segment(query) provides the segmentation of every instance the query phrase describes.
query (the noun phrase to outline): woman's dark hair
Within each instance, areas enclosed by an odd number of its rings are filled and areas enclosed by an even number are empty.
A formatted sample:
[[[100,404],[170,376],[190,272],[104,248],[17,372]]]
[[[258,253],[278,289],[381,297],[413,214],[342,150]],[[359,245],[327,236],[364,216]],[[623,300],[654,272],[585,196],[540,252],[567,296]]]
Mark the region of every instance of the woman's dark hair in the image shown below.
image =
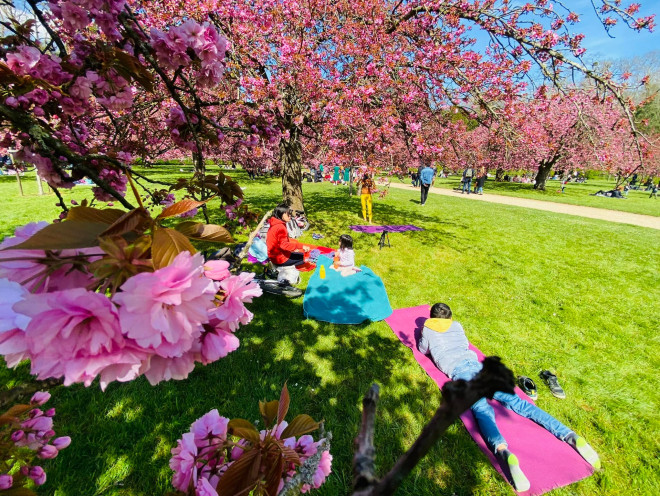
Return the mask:
[[[431,318],[439,318],[450,319],[452,316],[452,312],[449,306],[443,303],[437,303],[432,306],[430,314]]]
[[[283,215],[287,213],[290,213],[291,209],[290,208],[287,204],[282,203],[277,206],[273,211],[273,216],[277,218],[278,219],[283,220]]]
[[[346,235],[341,235],[339,238],[339,243],[340,249],[352,249],[353,247],[353,241],[352,236],[344,234]]]

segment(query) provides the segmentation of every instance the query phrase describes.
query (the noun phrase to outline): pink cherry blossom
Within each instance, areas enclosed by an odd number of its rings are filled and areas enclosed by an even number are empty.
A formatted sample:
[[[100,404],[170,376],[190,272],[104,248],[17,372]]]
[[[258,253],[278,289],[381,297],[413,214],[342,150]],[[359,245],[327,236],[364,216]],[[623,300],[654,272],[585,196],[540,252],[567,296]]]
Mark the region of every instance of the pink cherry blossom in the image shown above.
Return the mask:
[[[35,405],[39,405],[39,406],[44,404],[50,399],[51,395],[50,393],[46,392],[36,392],[32,397],[30,401],[31,404]]]
[[[204,364],[209,364],[217,360],[238,349],[240,343],[238,338],[234,335],[229,322],[220,321],[216,318],[212,318],[209,325],[205,326],[205,331],[201,338],[201,357],[200,361]]]
[[[63,436],[57,438],[53,440],[53,446],[59,451],[66,448],[67,447],[71,444],[71,438],[68,436]]]
[[[222,260],[209,260],[204,263],[204,273],[206,277],[217,281],[221,281],[225,279],[231,275],[229,269],[230,265],[228,261]]]
[[[11,475],[3,474],[1,475],[0,476],[0,490],[5,490],[11,488],[13,484],[13,478]]]
[[[162,357],[179,357],[192,347],[193,341],[200,337],[203,323],[208,323],[208,312],[213,309],[216,290],[215,283],[203,276],[203,258],[201,254],[192,255],[186,251],[178,255],[171,264],[152,273],[141,273],[126,281],[119,292],[113,298],[114,302],[120,305],[119,315],[122,327],[128,337],[135,340],[141,347],[151,349]]]
[[[242,273],[236,276],[231,276],[220,282],[220,287],[225,293],[225,297],[223,303],[211,314],[217,319],[228,323],[230,330],[234,331],[238,329],[239,324],[246,324],[250,322],[253,316],[245,307],[243,302],[251,302],[253,297],[257,297],[262,294],[262,290],[257,284],[253,282],[254,274],[250,273]]]
[[[64,23],[64,27],[73,31],[77,30],[81,30],[87,27],[90,22],[89,16],[85,10],[79,7],[72,2],[68,1],[60,4],[61,13]]]
[[[206,478],[200,478],[196,486],[195,495],[198,496],[218,496],[218,493]]]
[[[113,370],[121,364],[124,372],[123,379],[128,380],[136,377],[144,355],[137,350],[130,350],[120,329],[116,309],[105,295],[89,292],[83,289],[70,289],[63,291],[34,295],[28,299],[16,304],[16,309],[32,319],[25,332],[31,363],[31,372],[43,379],[49,377],[64,377],[65,386],[79,381],[88,386],[93,380],[107,368]]]
[[[30,467],[28,475],[34,482],[37,486],[45,484],[46,479],[46,474],[42,467],[38,466],[35,466],[31,468]]]
[[[197,454],[197,448],[193,433],[185,433],[177,443],[177,446],[171,450],[172,456],[169,465],[174,472],[172,483],[175,488],[181,491],[187,491],[191,480],[197,480],[197,470],[195,458]]]

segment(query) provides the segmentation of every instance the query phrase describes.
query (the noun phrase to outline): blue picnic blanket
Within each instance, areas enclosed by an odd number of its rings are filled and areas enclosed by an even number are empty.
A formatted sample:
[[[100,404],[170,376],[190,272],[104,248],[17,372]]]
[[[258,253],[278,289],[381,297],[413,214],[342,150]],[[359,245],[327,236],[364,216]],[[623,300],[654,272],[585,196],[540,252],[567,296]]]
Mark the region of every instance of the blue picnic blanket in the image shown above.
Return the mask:
[[[333,261],[326,256],[320,255],[317,261],[317,267],[310,279],[304,296],[303,307],[306,318],[338,324],[359,324],[366,320],[377,321],[383,320],[391,315],[392,311],[386,291],[382,281],[372,270],[365,266],[361,266],[362,271],[345,277],[331,268]],[[320,278],[321,267],[325,267],[325,279]]]

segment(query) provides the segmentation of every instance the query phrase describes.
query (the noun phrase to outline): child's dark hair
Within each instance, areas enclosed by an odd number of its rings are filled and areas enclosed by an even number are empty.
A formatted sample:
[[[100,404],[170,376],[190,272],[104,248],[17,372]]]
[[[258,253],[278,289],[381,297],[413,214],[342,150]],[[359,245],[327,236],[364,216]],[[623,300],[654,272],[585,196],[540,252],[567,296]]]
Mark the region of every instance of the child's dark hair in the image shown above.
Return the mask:
[[[344,234],[339,237],[339,243],[340,249],[352,249],[353,247],[353,240],[351,236],[349,235]]]
[[[452,316],[452,312],[449,306],[444,303],[437,303],[432,306],[430,314],[431,318],[439,318],[450,319]]]
[[[282,218],[284,214],[289,213],[291,212],[290,206],[284,203],[277,205],[273,211],[273,216],[277,218],[278,219],[283,220]]]

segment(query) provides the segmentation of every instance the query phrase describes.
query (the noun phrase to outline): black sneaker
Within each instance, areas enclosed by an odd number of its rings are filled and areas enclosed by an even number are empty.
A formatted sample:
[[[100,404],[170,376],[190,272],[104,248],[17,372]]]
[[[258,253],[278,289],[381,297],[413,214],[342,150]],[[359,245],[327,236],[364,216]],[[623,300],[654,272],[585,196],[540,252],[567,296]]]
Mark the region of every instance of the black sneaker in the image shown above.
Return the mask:
[[[534,382],[531,378],[524,376],[519,376],[517,379],[518,384],[521,389],[530,399],[535,400],[538,398],[537,388]]]
[[[565,399],[566,396],[564,391],[559,384],[556,376],[547,370],[542,370],[539,375],[542,380],[546,383],[554,396],[560,399]]]

